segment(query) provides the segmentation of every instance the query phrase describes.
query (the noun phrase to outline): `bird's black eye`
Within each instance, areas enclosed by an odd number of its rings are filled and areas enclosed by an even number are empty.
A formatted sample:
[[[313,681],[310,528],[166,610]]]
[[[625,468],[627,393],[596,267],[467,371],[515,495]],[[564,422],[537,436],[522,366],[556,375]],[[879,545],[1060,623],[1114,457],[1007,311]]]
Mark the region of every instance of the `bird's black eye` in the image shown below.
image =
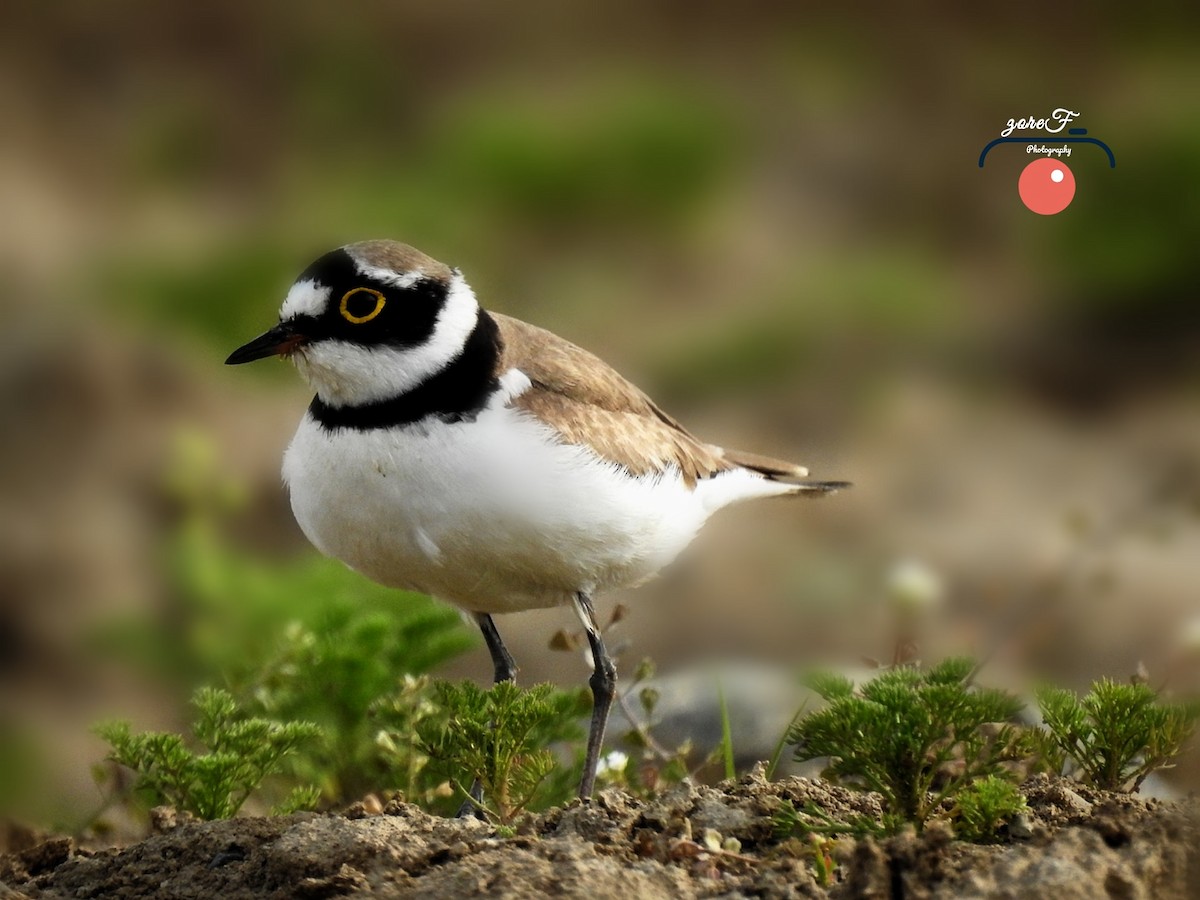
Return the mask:
[[[386,302],[383,294],[371,288],[359,287],[346,292],[341,299],[339,308],[342,316],[348,321],[355,324],[362,324],[375,318],[382,310]]]

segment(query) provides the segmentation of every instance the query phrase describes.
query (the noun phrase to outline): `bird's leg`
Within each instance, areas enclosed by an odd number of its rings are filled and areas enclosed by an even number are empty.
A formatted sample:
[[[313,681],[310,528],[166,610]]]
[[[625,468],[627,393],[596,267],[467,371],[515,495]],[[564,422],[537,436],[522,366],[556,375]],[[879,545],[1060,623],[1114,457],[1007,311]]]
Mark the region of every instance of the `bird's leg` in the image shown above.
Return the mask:
[[[498,684],[507,681],[515,681],[517,667],[513,658],[508,651],[501,638],[490,614],[477,614],[476,617],[494,665],[494,683]]]
[[[575,594],[574,606],[586,632],[594,662],[594,671],[589,681],[593,694],[594,702],[583,773],[579,789],[579,797],[583,800],[590,799],[596,778],[599,756],[611,706],[614,698],[617,677],[615,667],[606,650],[600,630],[597,626],[593,607],[589,596],[581,591]]]
[[[504,644],[490,614],[478,613],[476,617],[494,665],[494,684],[515,680],[517,669],[516,663]],[[482,785],[477,778],[470,789],[470,799],[464,801],[457,813],[457,818],[464,818],[479,813],[482,800]]]

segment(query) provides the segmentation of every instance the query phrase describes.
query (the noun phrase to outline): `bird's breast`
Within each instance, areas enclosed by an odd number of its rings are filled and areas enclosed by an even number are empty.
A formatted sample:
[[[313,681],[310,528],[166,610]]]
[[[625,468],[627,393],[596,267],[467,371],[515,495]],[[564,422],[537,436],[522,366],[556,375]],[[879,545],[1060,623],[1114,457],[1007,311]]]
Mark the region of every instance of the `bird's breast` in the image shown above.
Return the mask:
[[[677,474],[635,477],[583,447],[563,444],[544,425],[508,407],[486,410],[472,421],[448,422],[433,418],[401,427],[364,430],[328,429],[306,416],[285,456],[284,472],[297,522],[314,546],[380,583],[427,592],[474,611],[497,612],[556,605],[569,599],[575,591],[595,591],[639,581],[654,573],[688,543],[708,514]]]

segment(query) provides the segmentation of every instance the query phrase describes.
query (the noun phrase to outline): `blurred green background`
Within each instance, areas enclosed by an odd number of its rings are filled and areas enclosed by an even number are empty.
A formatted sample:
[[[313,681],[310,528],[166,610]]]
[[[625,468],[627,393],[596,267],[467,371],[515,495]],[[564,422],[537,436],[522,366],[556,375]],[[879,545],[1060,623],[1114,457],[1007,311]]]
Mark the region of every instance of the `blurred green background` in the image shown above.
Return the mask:
[[[1099,11],[1091,6],[850,10],[804,5],[477,3],[10,3],[0,13],[0,314],[0,809],[42,822],[78,823],[99,800],[88,769],[105,751],[87,725],[117,713],[144,727],[178,727],[191,688],[310,614],[323,590],[385,609],[380,593],[321,562],[297,532],[278,478],[279,460],[308,396],[285,364],[225,370],[226,353],[271,324],[291,279],[320,252],[357,239],[392,236],[464,270],[484,305],[541,324],[608,358],[708,440],[802,460],[819,476],[854,480],[855,490],[816,504],[766,504],[724,514],[665,579],[621,599],[632,611],[618,629],[624,669],[648,654],[667,672],[721,657],[796,666],[890,656],[895,630],[887,576],[899,560],[918,559],[942,586],[942,603],[917,636],[924,657],[1000,647],[992,666],[997,681],[1050,676],[1074,687],[1145,664],[1154,682],[1194,690],[1200,493],[1200,329],[1196,237],[1200,232],[1200,64],[1194,7]],[[1078,194],[1064,214],[1040,218],[1016,197],[1024,147],[998,147],[980,171],[977,154],[1011,117],[1045,116],[1061,105],[1116,152],[1117,167],[1084,148],[1070,157]],[[583,681],[583,661],[545,648],[554,629],[574,626],[566,610],[501,620],[525,680]],[[479,642],[442,672],[484,679],[491,670]],[[1194,757],[1175,774],[1178,789],[1200,784]]]

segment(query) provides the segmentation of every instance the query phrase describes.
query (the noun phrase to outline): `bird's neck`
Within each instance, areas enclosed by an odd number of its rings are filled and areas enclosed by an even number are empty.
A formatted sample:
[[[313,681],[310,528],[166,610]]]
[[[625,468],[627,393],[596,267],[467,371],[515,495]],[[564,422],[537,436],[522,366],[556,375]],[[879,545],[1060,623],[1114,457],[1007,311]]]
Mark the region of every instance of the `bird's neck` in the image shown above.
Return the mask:
[[[502,347],[497,323],[483,310],[478,307],[475,322],[458,352],[441,367],[413,385],[386,397],[348,404],[331,402],[318,391],[309,408],[309,414],[327,429],[349,428],[363,430],[401,426],[432,417],[448,421],[460,421],[472,419],[486,406],[490,397],[499,387],[497,367]]]

